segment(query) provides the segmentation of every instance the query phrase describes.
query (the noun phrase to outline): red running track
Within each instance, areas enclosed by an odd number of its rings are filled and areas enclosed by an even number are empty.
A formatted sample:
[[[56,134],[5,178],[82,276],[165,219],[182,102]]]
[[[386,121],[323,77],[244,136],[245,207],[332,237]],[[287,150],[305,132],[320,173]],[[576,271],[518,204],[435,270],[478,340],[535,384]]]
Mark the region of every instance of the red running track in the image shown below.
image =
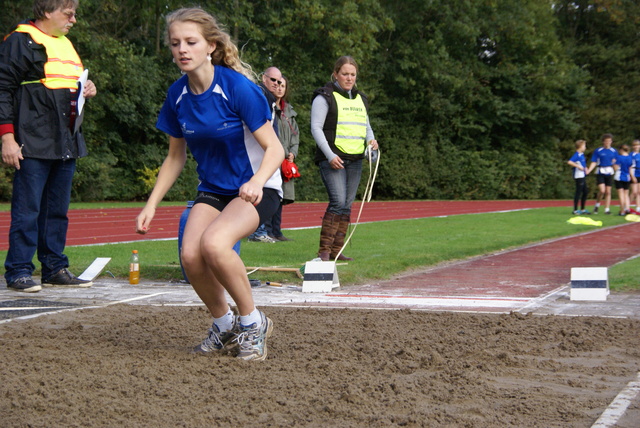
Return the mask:
[[[69,228],[67,238],[67,246],[167,239],[176,239],[178,235],[179,223],[184,207],[158,207],[150,231],[145,235],[135,234],[135,219],[141,208],[91,209],[78,209],[69,211]],[[549,207],[559,207],[564,206],[571,211],[571,201],[557,200],[504,200],[500,201],[387,201],[366,203],[359,222],[370,222],[431,217]],[[284,207],[282,229],[319,227],[327,204],[328,203],[295,203]],[[10,223],[10,213],[3,211],[0,215],[0,250],[8,250],[8,234]],[[359,202],[354,204],[352,211],[352,222],[356,219],[360,206]]]

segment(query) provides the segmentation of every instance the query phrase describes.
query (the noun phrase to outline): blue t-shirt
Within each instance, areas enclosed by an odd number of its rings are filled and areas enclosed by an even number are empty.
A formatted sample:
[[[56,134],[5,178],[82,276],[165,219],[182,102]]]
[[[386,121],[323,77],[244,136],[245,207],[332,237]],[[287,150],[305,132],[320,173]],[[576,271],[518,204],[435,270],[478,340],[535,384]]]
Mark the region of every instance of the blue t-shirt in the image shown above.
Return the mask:
[[[259,87],[241,74],[224,66],[215,66],[214,77],[211,87],[202,94],[194,95],[188,87],[188,78],[186,74],[169,87],[166,100],[159,114],[156,127],[160,130],[176,138],[184,138],[197,163],[197,170],[200,182],[197,190],[226,195],[237,195],[242,184],[249,181],[259,168],[264,156],[264,150],[259,144],[252,133],[272,120],[268,103]],[[282,179],[278,169],[267,182],[264,187],[276,189],[282,197]]]
[[[613,175],[614,171],[612,167],[615,160],[617,156],[617,151],[612,148],[607,149],[603,147],[599,147],[592,155],[591,162],[596,162],[598,166],[597,174],[604,175]]]
[[[583,166],[584,170],[578,170],[580,169],[574,167],[573,170],[573,178],[578,179],[576,178],[581,178],[585,177],[586,163],[586,159],[584,153],[583,153],[576,151],[570,159],[569,161],[579,164]]]
[[[640,178],[640,153],[632,153],[631,156],[633,157],[635,164],[635,177]]]
[[[627,182],[631,181],[630,176],[630,167],[636,167],[632,156],[626,155],[618,155],[616,159],[616,163],[619,167],[618,172],[617,170],[615,179],[618,181]]]

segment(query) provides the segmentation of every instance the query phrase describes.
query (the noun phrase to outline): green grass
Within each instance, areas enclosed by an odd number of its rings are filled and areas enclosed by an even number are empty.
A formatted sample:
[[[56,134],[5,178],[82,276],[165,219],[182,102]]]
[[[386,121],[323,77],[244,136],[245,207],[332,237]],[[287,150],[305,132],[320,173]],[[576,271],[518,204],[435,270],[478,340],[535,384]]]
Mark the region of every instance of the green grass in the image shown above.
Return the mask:
[[[640,291],[640,277],[638,273],[640,270],[640,258],[637,254],[634,259],[623,262],[616,265],[609,269],[608,273],[609,277],[610,289],[617,291]]]
[[[351,244],[345,248],[345,254],[356,258],[357,262],[338,266],[341,283],[345,285],[365,283],[370,280],[385,279],[407,270],[499,251],[539,241],[594,230],[593,226],[567,224],[567,208],[544,208],[506,213],[468,215],[412,220],[402,220],[358,225]],[[176,240],[78,247],[67,247],[66,252],[72,264],[71,270],[78,275],[97,257],[113,257],[106,269],[116,277],[125,278],[128,274],[128,260],[132,250],[137,249],[140,253],[142,278],[167,281],[176,281],[181,279]],[[295,241],[267,244],[242,241],[241,254],[246,266],[301,268],[316,255],[320,229],[286,230],[286,235]],[[610,283],[613,290],[639,290],[640,285],[637,273],[640,269],[640,257],[610,268]],[[258,271],[250,276],[261,280],[300,284],[301,280],[292,273]],[[625,223],[623,218],[616,216],[598,216],[605,227]],[[7,252],[0,252],[0,256],[3,260]]]

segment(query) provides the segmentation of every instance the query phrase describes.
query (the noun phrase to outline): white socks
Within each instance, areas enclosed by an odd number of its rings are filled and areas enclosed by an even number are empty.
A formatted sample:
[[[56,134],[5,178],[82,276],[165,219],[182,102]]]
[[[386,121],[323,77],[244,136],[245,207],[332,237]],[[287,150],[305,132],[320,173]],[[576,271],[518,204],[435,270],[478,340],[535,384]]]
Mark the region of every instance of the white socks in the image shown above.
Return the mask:
[[[230,307],[228,312],[220,318],[215,318],[212,320],[221,333],[229,331],[233,328],[234,320],[235,316]],[[260,312],[257,308],[253,308],[255,309],[248,315],[244,316],[240,316],[240,324],[244,326],[249,326],[255,323],[260,326],[262,320]]]
[[[257,324],[255,325],[260,325],[262,321],[261,317],[260,312],[257,308],[253,308],[255,309],[248,315],[244,316],[240,316],[240,324],[243,326],[249,326],[255,323]]]
[[[228,312],[220,318],[214,318],[214,323],[218,328],[220,332],[226,332],[231,330],[233,326],[234,315],[230,307]]]

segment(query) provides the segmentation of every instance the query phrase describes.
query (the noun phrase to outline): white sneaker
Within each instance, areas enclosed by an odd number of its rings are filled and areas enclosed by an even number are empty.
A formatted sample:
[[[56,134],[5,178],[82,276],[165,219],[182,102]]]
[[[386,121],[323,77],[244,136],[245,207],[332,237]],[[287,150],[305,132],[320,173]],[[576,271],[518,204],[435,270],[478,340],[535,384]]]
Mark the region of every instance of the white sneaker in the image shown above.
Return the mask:
[[[257,242],[272,243],[276,243],[277,241],[271,238],[267,235],[260,235],[262,236],[253,237],[249,237],[248,240],[250,242]]]
[[[220,331],[215,323],[213,323],[211,328],[209,328],[207,336],[200,345],[196,346],[193,350],[194,353],[207,354],[224,350],[229,350],[238,344],[233,340],[239,332],[238,327],[239,325],[237,316],[234,316],[233,324],[231,330],[224,332],[220,332]]]
[[[261,361],[266,359],[267,355],[267,338],[271,336],[273,328],[273,322],[260,311],[261,320],[261,324],[254,323],[248,326],[239,325],[239,333],[234,340],[239,346],[239,350],[237,358],[247,361]]]

